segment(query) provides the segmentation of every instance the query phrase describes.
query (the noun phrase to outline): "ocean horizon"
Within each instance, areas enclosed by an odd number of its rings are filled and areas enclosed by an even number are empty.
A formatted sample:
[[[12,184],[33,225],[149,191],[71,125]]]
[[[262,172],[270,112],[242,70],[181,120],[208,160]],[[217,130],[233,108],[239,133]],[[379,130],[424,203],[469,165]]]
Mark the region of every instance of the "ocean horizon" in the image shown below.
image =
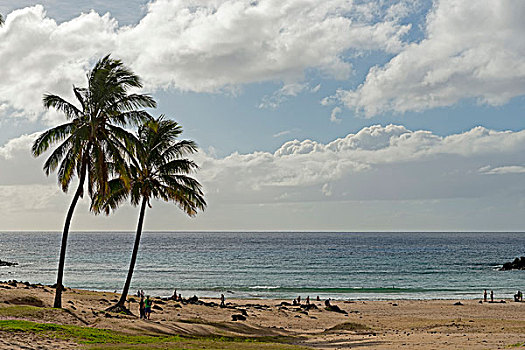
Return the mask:
[[[424,299],[470,299],[481,298],[484,289],[493,290],[496,299],[511,298],[516,291],[525,289],[525,271],[498,271],[502,264],[524,254],[525,233],[521,232],[229,232],[162,232],[156,231],[143,233],[130,293],[142,288],[148,294],[159,296],[170,296],[175,288],[184,296],[217,297],[223,292],[227,298],[268,298],[291,299],[305,296],[349,300]],[[68,287],[104,291],[120,291],[124,283],[134,239],[134,232],[93,232],[84,231],[70,233],[65,267],[64,284]],[[0,259],[19,263],[13,267],[0,267],[0,280],[15,280],[46,284],[55,284],[61,232],[23,232],[0,232]]]

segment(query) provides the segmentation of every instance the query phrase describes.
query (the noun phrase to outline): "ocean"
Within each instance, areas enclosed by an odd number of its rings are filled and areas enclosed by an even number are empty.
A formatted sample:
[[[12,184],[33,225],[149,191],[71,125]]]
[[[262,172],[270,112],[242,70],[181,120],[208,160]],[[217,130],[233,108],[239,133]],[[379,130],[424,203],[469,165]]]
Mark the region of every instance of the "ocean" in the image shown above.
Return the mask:
[[[482,298],[483,289],[494,290],[495,298],[510,298],[518,290],[525,290],[525,271],[497,271],[503,263],[525,254],[525,233],[401,233],[251,232],[144,232],[142,239],[130,294],[141,288],[150,295],[167,296],[172,294],[174,288],[184,296],[217,297],[222,293],[231,298],[281,298],[290,299],[301,296],[341,299],[377,300],[386,299],[469,299]],[[120,291],[124,283],[134,239],[134,232],[72,232],[69,239],[64,280],[66,287],[106,291]],[[0,237],[0,259],[20,263],[14,267],[0,267],[0,280],[15,280],[47,284],[55,283],[61,232],[1,232]]]

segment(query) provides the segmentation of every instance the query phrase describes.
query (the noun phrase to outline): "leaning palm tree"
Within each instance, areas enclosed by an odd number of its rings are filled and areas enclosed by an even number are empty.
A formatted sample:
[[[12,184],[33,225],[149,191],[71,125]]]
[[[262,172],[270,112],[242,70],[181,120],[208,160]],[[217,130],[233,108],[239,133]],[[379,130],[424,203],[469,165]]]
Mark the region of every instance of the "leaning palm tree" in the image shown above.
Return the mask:
[[[88,88],[73,87],[73,92],[78,102],[77,106],[56,95],[47,94],[42,98],[45,108],[53,108],[65,115],[68,122],[43,132],[35,141],[32,147],[32,154],[36,157],[48,150],[54,144],[60,143],[45,162],[43,168],[47,176],[58,168],[58,183],[66,193],[73,178],[78,175],[78,185],[67,213],[63,231],[58,269],[54,307],[61,308],[62,285],[67,241],[72,216],[79,198],[83,197],[86,178],[88,191],[91,196],[95,193],[104,194],[108,191],[108,175],[114,166],[121,166],[125,163],[120,152],[120,145],[127,142],[133,136],[122,127],[130,123],[138,125],[150,117],[146,112],[137,108],[155,107],[156,103],[149,95],[128,93],[129,88],[141,88],[142,84],[139,78],[119,60],[111,59],[109,55],[96,62],[94,68],[87,74]]]
[[[129,269],[121,297],[117,304],[109,309],[113,311],[125,311],[125,303],[129,290],[138,252],[145,214],[146,205],[151,206],[150,200],[154,198],[177,204],[188,216],[194,216],[199,209],[203,211],[206,205],[200,183],[188,175],[197,170],[198,166],[191,160],[184,158],[185,155],[192,154],[197,151],[195,142],[186,140],[176,140],[182,132],[182,127],[174,121],[166,119],[161,115],[159,118],[146,121],[138,130],[138,136],[132,146],[127,148],[129,163],[126,169],[126,174],[109,182],[110,189],[107,195],[99,195],[92,205],[92,209],[96,212],[104,211],[107,215],[114,210],[129,196],[133,206],[140,205],[140,211],[134,245]],[[114,168],[122,174],[122,168]]]

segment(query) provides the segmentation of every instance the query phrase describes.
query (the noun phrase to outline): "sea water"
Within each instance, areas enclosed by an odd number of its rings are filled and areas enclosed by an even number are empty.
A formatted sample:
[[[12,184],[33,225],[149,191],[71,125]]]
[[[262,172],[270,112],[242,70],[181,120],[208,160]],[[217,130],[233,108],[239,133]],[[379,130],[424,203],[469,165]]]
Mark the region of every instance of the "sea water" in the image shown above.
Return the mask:
[[[184,296],[201,296],[216,297],[223,293],[230,298],[293,298],[300,296],[342,299],[460,299],[481,298],[484,289],[493,290],[496,298],[510,298],[518,290],[525,290],[525,271],[498,271],[503,263],[525,254],[525,233],[401,233],[251,232],[145,232],[142,238],[130,294],[141,288],[148,294],[164,296],[171,295],[175,289]],[[69,237],[64,279],[64,284],[68,287],[119,292],[124,284],[134,240],[134,232],[72,232]],[[0,267],[0,281],[13,279],[46,284],[55,284],[61,236],[61,232],[2,232],[0,236],[0,259],[19,263],[14,267]]]

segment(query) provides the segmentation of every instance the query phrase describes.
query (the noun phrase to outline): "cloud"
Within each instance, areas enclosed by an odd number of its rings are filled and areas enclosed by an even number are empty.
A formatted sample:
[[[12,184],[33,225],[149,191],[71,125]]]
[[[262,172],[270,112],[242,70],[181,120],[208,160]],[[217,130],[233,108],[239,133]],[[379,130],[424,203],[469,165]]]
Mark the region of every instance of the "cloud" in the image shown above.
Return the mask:
[[[291,131],[289,130],[285,130],[280,132],[279,132],[273,135],[274,139],[275,138],[287,135],[291,133]]]
[[[343,120],[337,117],[342,111],[343,110],[339,107],[335,107],[335,109],[334,107],[331,113],[330,120],[330,121],[334,123],[339,123]]]
[[[354,90],[340,90],[330,98],[324,99],[325,103],[340,103],[369,117],[390,111],[401,113],[408,111],[421,111],[432,108],[452,105],[463,99],[474,99],[479,103],[494,106],[502,105],[514,97],[525,95],[525,64],[522,58],[525,54],[525,43],[522,39],[525,28],[525,24],[522,19],[525,13],[525,3],[506,0],[495,2],[488,0],[471,1],[457,0],[441,0],[436,2],[433,9],[427,16],[424,40],[407,45],[385,65],[372,67],[363,83]]]
[[[458,134],[443,137],[424,130],[411,130],[399,125],[373,125],[327,143],[310,140],[293,140],[285,142],[273,152],[234,153],[225,157],[217,157],[201,151],[194,157],[201,168],[196,176],[203,185],[209,206],[206,212],[193,221],[175,213],[172,205],[154,202],[155,210],[148,211],[147,228],[152,229],[167,229],[173,225],[178,229],[348,229],[352,227],[367,229],[425,229],[479,229],[516,228],[522,215],[515,212],[522,210],[525,191],[523,157],[525,150],[525,131],[496,131],[480,127]],[[56,183],[56,173],[46,178],[40,168],[46,156],[34,160],[28,149],[37,134],[31,134],[10,140],[0,148],[0,203],[3,227],[11,229],[60,229],[71,195],[61,193]],[[136,221],[137,210],[126,205],[110,218],[95,218],[88,212],[88,198],[83,198],[75,215],[74,229],[133,229],[128,223]],[[360,225],[347,226],[354,221]]]
[[[492,168],[489,166],[484,167],[480,169],[480,172],[486,174],[496,175],[505,174],[521,174],[525,173],[525,166],[521,166],[513,165],[511,166],[505,166],[494,168]]]
[[[305,92],[312,93],[316,93],[320,90],[321,84],[317,84],[316,86],[312,87],[307,83],[292,83],[290,84],[286,84],[276,91],[271,95],[267,95],[263,97],[261,102],[258,106],[259,109],[269,108],[270,109],[274,109],[278,108],[281,104],[287,101],[290,97],[294,97],[300,94]]]
[[[202,171],[199,175],[212,197],[220,202],[234,198],[244,203],[289,202],[334,200],[338,201],[359,200],[430,200],[448,198],[468,198],[490,196],[511,190],[525,194],[525,185],[518,182],[501,183],[498,177],[486,177],[479,169],[490,164],[497,167],[519,162],[525,149],[525,131],[516,132],[496,131],[478,127],[464,133],[442,137],[425,130],[411,131],[402,126],[396,125],[381,126],[374,125],[326,144],[311,140],[295,140],[286,142],[273,153],[257,152],[246,154],[235,153],[223,158],[215,159],[201,154]],[[489,173],[502,174],[500,169]]]
[[[0,99],[9,106],[2,108],[11,110],[11,117],[20,117],[35,121],[42,113],[42,96],[46,91],[70,97],[72,84],[85,85],[85,73],[94,61],[114,49],[115,43],[117,23],[107,15],[101,16],[93,12],[82,15],[59,25],[53,20],[47,17],[41,5],[14,11],[7,15],[5,25],[0,28],[0,70]],[[55,119],[53,114],[49,114],[47,118]]]
[[[35,120],[42,116],[41,95],[47,91],[71,98],[71,84],[85,86],[85,74],[96,60],[108,53],[121,58],[143,78],[147,89],[174,88],[187,91],[204,92],[234,91],[244,84],[268,81],[283,82],[280,96],[296,96],[308,69],[338,79],[347,79],[352,71],[351,62],[345,58],[345,51],[380,50],[398,53],[404,46],[403,37],[411,26],[400,24],[397,19],[386,19],[388,9],[364,16],[370,11],[367,7],[343,0],[314,1],[285,0],[231,1],[185,0],[178,1],[158,0],[149,3],[146,14],[137,25],[121,27],[110,14],[100,15],[95,12],[85,13],[59,24],[47,16],[43,6],[39,5],[14,11],[6,15],[6,23],[0,30],[0,114]],[[43,119],[52,124],[62,117],[50,112]]]
[[[302,80],[306,69],[314,68],[335,78],[348,79],[352,65],[341,57],[348,49],[363,50],[378,49],[396,53],[404,46],[402,39],[410,27],[394,21],[384,21],[376,16],[367,20],[362,19],[363,8],[343,0],[312,1],[285,0],[239,1],[175,1],[159,0],[149,4],[148,13],[136,27],[122,33],[120,53],[132,63],[135,69],[151,83],[157,86],[175,86],[183,90],[202,91],[213,91],[240,84],[264,81],[282,81],[288,84]]]

